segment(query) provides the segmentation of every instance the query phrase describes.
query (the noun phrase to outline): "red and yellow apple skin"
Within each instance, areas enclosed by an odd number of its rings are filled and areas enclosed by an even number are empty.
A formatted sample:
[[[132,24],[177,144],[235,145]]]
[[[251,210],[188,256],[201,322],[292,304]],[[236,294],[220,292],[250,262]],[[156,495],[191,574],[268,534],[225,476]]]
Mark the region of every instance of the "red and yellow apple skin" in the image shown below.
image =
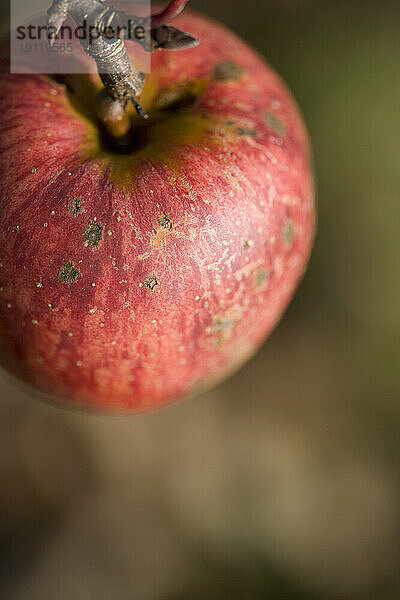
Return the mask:
[[[253,50],[222,26],[190,11],[177,20],[177,26],[197,36],[201,45],[182,52],[157,52],[152,57],[152,69],[141,101],[152,117],[144,126],[138,125],[140,142],[130,154],[119,155],[103,148],[95,123],[64,86],[43,75],[0,75],[0,179],[1,201],[0,228],[0,311],[1,365],[40,390],[73,406],[110,410],[143,410],[159,407],[224,378],[252,355],[280,319],[304,272],[314,237],[315,213],[309,142],[299,111],[281,80]],[[87,89],[100,86],[96,78],[86,76]]]

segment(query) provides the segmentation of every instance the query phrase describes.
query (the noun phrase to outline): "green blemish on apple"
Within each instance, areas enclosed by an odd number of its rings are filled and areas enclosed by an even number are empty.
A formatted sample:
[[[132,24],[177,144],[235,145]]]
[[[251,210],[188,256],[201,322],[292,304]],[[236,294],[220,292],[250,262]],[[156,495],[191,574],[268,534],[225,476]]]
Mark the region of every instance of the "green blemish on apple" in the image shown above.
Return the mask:
[[[236,133],[240,136],[246,136],[257,137],[257,133],[255,130],[241,127],[240,127],[236,129]]]
[[[153,292],[155,288],[158,284],[158,281],[156,277],[152,276],[151,276],[144,282],[144,286]]]
[[[162,228],[167,230],[170,231],[172,230],[173,226],[172,220],[168,217],[167,212],[166,214],[165,211],[163,215],[159,217],[158,221],[160,225]]]
[[[239,79],[243,73],[243,69],[238,64],[231,60],[227,60],[216,65],[214,69],[213,76],[214,80],[221,81],[231,81]]]
[[[286,126],[282,120],[278,118],[275,114],[269,111],[265,111],[265,119],[268,127],[274,131],[278,136],[282,136],[286,135],[287,131]]]
[[[260,287],[267,281],[268,277],[268,272],[264,269],[258,269],[254,274],[254,282],[256,287]]]
[[[213,321],[213,328],[216,333],[220,333],[224,331],[230,330],[236,322],[236,319],[231,318],[227,317],[216,317]]]
[[[292,245],[295,231],[293,222],[291,219],[287,219],[282,228],[281,235],[282,233],[282,239],[285,245],[290,246]]]
[[[63,283],[72,283],[76,282],[78,278],[81,274],[78,268],[75,267],[72,261],[68,261],[60,268],[58,272],[58,276],[59,280]]]
[[[92,248],[97,248],[102,240],[104,227],[97,222],[91,221],[86,227],[83,233],[83,239],[85,247],[89,246]]]
[[[68,208],[69,212],[75,216],[76,216],[81,212],[81,208],[83,201],[78,197],[73,197],[73,198]]]
[[[246,251],[250,249],[252,245],[250,241],[246,239],[247,240],[243,240],[242,245],[243,245],[243,249]]]

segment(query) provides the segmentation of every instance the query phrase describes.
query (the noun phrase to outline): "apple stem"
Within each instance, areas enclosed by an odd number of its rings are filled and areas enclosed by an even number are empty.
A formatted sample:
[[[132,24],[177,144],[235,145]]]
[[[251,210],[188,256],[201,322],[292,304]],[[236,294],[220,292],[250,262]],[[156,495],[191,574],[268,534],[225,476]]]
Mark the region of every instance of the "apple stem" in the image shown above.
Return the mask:
[[[135,68],[130,59],[124,43],[125,39],[139,43],[148,53],[157,49],[176,50],[197,46],[198,42],[194,37],[167,24],[182,12],[188,0],[171,0],[164,10],[157,14],[147,17],[133,16],[109,6],[104,0],[54,0],[48,11],[47,27],[49,44],[53,45],[64,22],[69,14],[77,26],[85,28],[88,33],[80,42],[85,52],[95,60],[104,89],[98,96],[95,109],[98,117],[112,138],[123,139],[132,126],[128,115],[128,107],[131,103],[141,117],[147,118],[147,113],[137,100],[143,89],[145,81],[145,74]]]
[[[112,141],[114,146],[118,148],[128,147],[130,143],[131,120],[128,112],[121,103],[112,99],[104,87],[97,95],[95,103],[95,114],[106,130],[107,135]]]

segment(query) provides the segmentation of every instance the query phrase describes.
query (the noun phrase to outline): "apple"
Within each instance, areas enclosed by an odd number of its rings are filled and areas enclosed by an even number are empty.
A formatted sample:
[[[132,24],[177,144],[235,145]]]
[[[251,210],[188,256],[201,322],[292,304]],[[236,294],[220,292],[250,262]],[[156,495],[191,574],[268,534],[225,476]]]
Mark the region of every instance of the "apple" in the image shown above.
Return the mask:
[[[315,231],[315,207],[308,135],[297,106],[282,81],[255,51],[221,25],[189,10],[175,21],[178,27],[197,36],[200,46],[179,52],[157,52],[152,55],[152,68],[140,100],[151,117],[146,121],[135,120],[133,146],[123,151],[113,148],[101,133],[91,104],[101,85],[98,76],[84,75],[72,89],[46,75],[12,75],[3,64],[0,77],[0,342],[0,360],[2,367],[49,396],[72,406],[114,411],[154,409],[219,382],[250,358],[280,319],[305,271]]]

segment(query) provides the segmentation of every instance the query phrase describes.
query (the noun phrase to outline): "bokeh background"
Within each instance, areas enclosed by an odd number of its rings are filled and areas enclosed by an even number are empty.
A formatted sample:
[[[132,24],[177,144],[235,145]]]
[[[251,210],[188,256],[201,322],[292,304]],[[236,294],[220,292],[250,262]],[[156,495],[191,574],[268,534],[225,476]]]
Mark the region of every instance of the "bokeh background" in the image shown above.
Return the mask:
[[[319,230],[310,268],[286,316],[259,354],[233,378],[209,393],[157,413],[135,417],[106,417],[67,412],[32,400],[1,379],[0,390],[0,597],[9,600],[265,600],[396,600],[400,598],[400,369],[399,342],[400,312],[399,253],[400,155],[400,2],[391,0],[193,0],[190,5],[226,23],[250,42],[273,64],[290,85],[305,115],[314,145],[319,201]]]

